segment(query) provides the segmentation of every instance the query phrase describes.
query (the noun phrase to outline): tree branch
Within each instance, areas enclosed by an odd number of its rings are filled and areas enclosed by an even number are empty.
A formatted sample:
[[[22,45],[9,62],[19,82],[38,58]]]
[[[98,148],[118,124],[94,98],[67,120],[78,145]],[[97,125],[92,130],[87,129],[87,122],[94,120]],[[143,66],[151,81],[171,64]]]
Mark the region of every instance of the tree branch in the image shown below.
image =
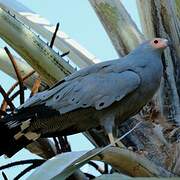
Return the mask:
[[[55,26],[51,24],[48,20],[41,16],[42,15],[37,14],[28,8],[27,8],[19,2],[18,2],[14,0],[12,5],[7,3],[6,1],[0,2],[0,6],[3,7],[12,13],[15,14],[18,19],[19,19],[28,26],[31,27],[39,34],[49,41],[50,41],[54,32]],[[73,62],[75,64],[80,68],[89,66],[90,65],[100,62],[101,61],[97,58],[91,53],[77,42],[70,37],[64,32],[60,30],[58,30],[56,38],[56,42],[55,40],[54,45],[55,46],[64,53],[65,53],[69,51],[71,52],[67,55]],[[24,9],[20,11],[18,7],[22,5]],[[36,20],[36,22],[33,21],[34,17]]]
[[[7,47],[4,48],[9,58],[10,59],[16,73],[17,78],[19,83],[20,91],[20,104],[23,104],[24,102],[24,92],[23,87],[24,89],[23,81],[19,70],[16,62],[14,58]]]
[[[119,148],[115,147],[110,147],[104,151],[98,156],[95,157],[94,160],[100,160],[111,165],[114,168],[122,173],[124,173],[131,176],[150,177],[156,176],[159,177],[159,176],[164,177],[169,177],[174,176],[173,174],[167,171],[159,166],[157,166],[143,156],[135,153],[126,149]]]
[[[4,49],[0,49],[0,70],[1,70],[5,73],[12,77],[12,78],[17,80],[17,77],[15,71],[13,69],[11,62],[10,62],[8,57]],[[27,63],[21,59],[16,57],[15,57],[17,65],[19,69],[19,71],[22,77],[28,76],[28,74],[30,74],[34,71],[32,67]],[[38,78],[39,75],[37,73],[33,73],[33,75],[24,81],[24,85],[31,89],[34,83],[34,80]],[[47,84],[43,81],[41,84],[40,89],[41,91],[47,88]]]
[[[180,48],[179,44],[180,34],[180,26],[178,25],[178,21],[177,17],[175,13],[175,1],[163,0],[153,0],[149,1],[143,0],[137,0],[138,7],[141,19],[141,21],[144,33],[148,38],[157,37],[163,37],[168,39],[173,43],[173,47],[167,49],[164,54],[163,58],[165,61],[165,65],[166,67],[164,75],[164,80],[161,86],[160,93],[160,103],[161,109],[163,113],[166,117],[170,121],[180,126],[180,103],[179,99],[180,89],[179,85],[180,69],[179,70],[180,64]]]
[[[114,0],[108,1],[110,0],[89,0],[97,15],[102,23],[112,42],[119,56],[123,56],[127,54],[133,49],[141,42],[145,39],[143,36],[140,32],[128,13],[122,4],[121,1]]]
[[[39,74],[42,78],[44,80],[50,85],[54,84],[57,81],[63,78],[73,72],[74,70],[70,64],[69,64],[60,56],[53,50],[49,47],[37,36],[29,29],[25,26],[13,16],[9,14],[4,9],[0,8],[0,21],[2,27],[4,27],[0,29],[0,35],[2,38],[4,40],[20,54]]]
[[[50,44],[51,49],[52,48],[54,44],[57,33],[57,32],[59,28],[59,24],[58,22],[55,29],[55,33],[54,31]]]
[[[17,86],[18,86],[19,82],[16,82],[7,92],[8,97],[14,90]],[[7,107],[7,103],[4,99],[1,105],[1,109],[4,111],[5,111]],[[35,71],[33,71],[31,72],[21,79],[24,81],[35,73]]]
[[[31,97],[36,94],[39,90],[41,84],[41,80],[39,76],[38,79],[36,79],[32,88],[31,91],[30,97]]]
[[[0,92],[9,106],[12,112],[13,110],[14,112],[15,107],[11,100],[10,99],[5,91],[0,84]]]

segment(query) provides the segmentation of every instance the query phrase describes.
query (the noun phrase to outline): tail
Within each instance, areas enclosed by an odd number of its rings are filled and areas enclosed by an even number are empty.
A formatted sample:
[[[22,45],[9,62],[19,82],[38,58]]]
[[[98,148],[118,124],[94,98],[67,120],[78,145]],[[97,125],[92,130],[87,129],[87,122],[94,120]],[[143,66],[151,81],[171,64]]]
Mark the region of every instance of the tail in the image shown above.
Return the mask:
[[[29,139],[21,133],[22,131],[22,122],[19,121],[17,115],[9,114],[11,115],[7,115],[2,119],[0,121],[0,156],[4,154],[8,157],[10,157],[12,156],[20,150],[25,147],[33,141]]]
[[[59,115],[59,112],[55,110],[50,109],[50,108],[42,104],[37,106],[22,108],[18,110],[14,113],[6,115],[0,121],[0,155],[4,154],[9,157],[13,156],[14,154],[34,141],[38,138],[40,137],[41,132],[40,128],[34,129],[33,132],[29,129],[31,125],[31,123],[40,121],[49,117],[49,118],[55,116]],[[43,125],[42,128],[43,130]],[[44,137],[46,136],[41,136]]]

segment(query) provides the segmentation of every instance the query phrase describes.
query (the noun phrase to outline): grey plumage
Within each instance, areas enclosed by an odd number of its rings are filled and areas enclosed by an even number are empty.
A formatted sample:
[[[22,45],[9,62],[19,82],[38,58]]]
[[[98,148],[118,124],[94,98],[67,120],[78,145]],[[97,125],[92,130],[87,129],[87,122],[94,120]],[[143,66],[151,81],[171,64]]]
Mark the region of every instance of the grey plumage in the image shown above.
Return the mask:
[[[111,134],[113,126],[120,123],[131,116],[135,115],[152,97],[159,87],[163,70],[161,59],[162,50],[167,46],[167,40],[158,38],[145,42],[128,55],[120,59],[99,63],[80,70],[67,77],[62,81],[56,84],[48,90],[37,94],[33,97],[26,101],[23,105],[19,107],[13,121],[20,126],[25,121],[30,118],[30,122],[24,130],[24,133],[31,132],[35,132],[43,136],[51,136],[54,134],[72,134],[88,130],[88,129],[96,127],[100,125],[104,126],[106,132]],[[42,110],[45,113],[40,113],[43,108],[47,110]],[[11,124],[7,128],[12,129]],[[31,113],[26,117],[25,115]]]

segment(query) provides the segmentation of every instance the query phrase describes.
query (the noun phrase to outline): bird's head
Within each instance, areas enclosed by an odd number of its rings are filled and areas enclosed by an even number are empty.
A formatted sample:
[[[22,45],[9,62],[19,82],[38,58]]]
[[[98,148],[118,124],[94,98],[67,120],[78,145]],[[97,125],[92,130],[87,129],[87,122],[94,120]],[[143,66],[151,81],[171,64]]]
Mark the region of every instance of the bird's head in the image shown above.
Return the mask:
[[[156,50],[163,50],[167,47],[168,47],[169,44],[167,39],[159,38],[155,38],[151,40],[150,39],[149,43],[152,48]]]
[[[153,38],[155,39],[148,40],[139,45],[134,51],[132,51],[133,54],[138,53],[139,55],[139,52],[143,52],[143,54],[152,53],[150,54],[155,53],[161,55],[161,54],[165,48],[169,46],[169,41],[167,39],[161,38]]]

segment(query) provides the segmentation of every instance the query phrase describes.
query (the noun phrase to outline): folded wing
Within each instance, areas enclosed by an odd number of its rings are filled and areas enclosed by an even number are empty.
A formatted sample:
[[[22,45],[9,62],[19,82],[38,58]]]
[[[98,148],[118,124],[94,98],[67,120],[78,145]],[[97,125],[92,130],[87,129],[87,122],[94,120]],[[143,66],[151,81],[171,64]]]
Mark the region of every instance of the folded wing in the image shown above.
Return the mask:
[[[57,84],[51,89],[41,93],[39,93],[32,98],[27,101],[21,108],[25,108],[29,106],[35,106],[40,104],[44,104],[49,107],[53,109],[58,110],[61,114],[65,113],[81,108],[93,107],[97,110],[100,110],[106,108],[116,101],[119,101],[127,95],[132,92],[139,87],[141,81],[139,75],[131,70],[127,68],[120,68],[117,72],[117,62],[109,62],[98,64],[86,69],[80,71],[68,77],[62,82],[57,85]]]

